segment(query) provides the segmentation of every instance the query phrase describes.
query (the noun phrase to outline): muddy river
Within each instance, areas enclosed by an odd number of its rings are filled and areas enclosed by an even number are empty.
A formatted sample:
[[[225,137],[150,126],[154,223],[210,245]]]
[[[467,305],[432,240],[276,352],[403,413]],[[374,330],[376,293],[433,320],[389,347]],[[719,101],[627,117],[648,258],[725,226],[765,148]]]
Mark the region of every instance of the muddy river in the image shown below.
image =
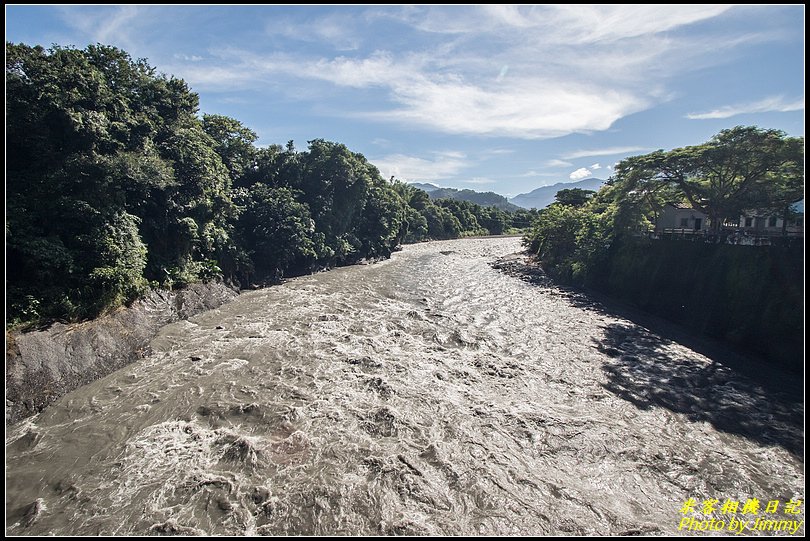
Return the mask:
[[[585,296],[542,283],[531,283],[492,267],[497,259],[520,250],[518,238],[484,238],[411,245],[382,263],[342,268],[244,294],[220,308],[165,327],[154,340],[148,357],[67,395],[44,412],[6,430],[6,530],[12,534],[362,534],[676,534],[682,518],[729,520],[736,515],[700,509],[704,500],[760,500],[760,513],[735,517],[804,519],[804,502],[796,515],[782,515],[786,501],[804,498],[803,400],[771,383],[773,370],[741,369],[721,354],[703,355]],[[777,515],[764,513],[767,501],[780,501]],[[690,497],[697,502],[695,514],[680,511]]]

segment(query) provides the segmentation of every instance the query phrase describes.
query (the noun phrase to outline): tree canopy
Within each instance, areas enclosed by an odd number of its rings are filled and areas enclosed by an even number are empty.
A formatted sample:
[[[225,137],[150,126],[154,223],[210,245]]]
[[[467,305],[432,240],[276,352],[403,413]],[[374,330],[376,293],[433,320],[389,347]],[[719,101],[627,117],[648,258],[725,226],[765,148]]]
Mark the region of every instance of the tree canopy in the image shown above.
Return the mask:
[[[803,193],[803,138],[789,137],[779,130],[737,126],[720,132],[705,144],[652,153],[626,159],[617,166],[613,184],[623,184],[630,188],[648,193],[665,192],[686,202],[709,217],[713,231],[719,231],[725,221],[749,210],[778,208],[782,210],[800,199]]]
[[[708,215],[714,232],[718,233],[725,222],[749,211],[779,212],[788,217],[793,203],[800,200],[804,194],[803,137],[789,137],[781,131],[739,126],[721,132],[704,144],[627,158],[616,166],[614,175],[595,196],[579,189],[558,191],[557,201],[540,212],[524,242],[532,252],[545,262],[549,271],[563,278],[581,282],[606,254],[616,239],[650,231],[666,203],[686,203]]]

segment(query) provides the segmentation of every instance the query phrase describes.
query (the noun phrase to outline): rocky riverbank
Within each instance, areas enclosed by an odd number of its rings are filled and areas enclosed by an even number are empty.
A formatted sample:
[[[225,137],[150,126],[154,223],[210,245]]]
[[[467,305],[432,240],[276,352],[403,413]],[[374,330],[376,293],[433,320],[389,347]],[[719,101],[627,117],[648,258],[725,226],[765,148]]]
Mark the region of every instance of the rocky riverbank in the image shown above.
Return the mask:
[[[16,331],[7,334],[6,376],[6,423],[13,423],[37,413],[71,390],[107,375],[147,354],[149,343],[160,328],[167,324],[219,306],[237,296],[238,292],[221,283],[192,284],[180,291],[155,290],[129,307],[123,308],[91,321],[74,324],[55,323],[46,330],[22,333]]]

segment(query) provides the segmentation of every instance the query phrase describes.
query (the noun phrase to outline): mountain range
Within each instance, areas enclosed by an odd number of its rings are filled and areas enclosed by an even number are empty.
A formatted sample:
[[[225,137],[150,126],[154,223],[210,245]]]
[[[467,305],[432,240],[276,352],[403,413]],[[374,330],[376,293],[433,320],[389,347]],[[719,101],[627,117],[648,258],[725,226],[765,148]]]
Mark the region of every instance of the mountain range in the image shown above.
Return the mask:
[[[487,207],[493,207],[508,211],[512,211],[519,210],[520,207],[509,202],[505,196],[492,192],[479,192],[467,189],[443,188],[427,183],[411,183],[411,185],[427,192],[431,199],[453,199],[466,201]]]
[[[411,185],[427,192],[432,199],[448,198],[469,201],[484,206],[492,206],[503,210],[512,211],[522,208],[529,209],[533,208],[540,209],[544,208],[553,202],[558,191],[564,189],[581,188],[579,189],[598,191],[606,180],[595,178],[589,178],[580,181],[572,182],[561,182],[548,186],[538,188],[528,193],[518,195],[510,199],[493,192],[478,192],[467,189],[460,190],[452,188],[444,188],[428,183],[411,182]]]
[[[605,182],[605,180],[596,178],[590,178],[579,181],[573,182],[561,182],[548,186],[541,187],[525,194],[520,194],[510,199],[511,203],[520,207],[528,209],[532,208],[541,209],[554,202],[557,192],[563,189],[570,189],[579,188],[585,190],[589,190],[598,191]]]

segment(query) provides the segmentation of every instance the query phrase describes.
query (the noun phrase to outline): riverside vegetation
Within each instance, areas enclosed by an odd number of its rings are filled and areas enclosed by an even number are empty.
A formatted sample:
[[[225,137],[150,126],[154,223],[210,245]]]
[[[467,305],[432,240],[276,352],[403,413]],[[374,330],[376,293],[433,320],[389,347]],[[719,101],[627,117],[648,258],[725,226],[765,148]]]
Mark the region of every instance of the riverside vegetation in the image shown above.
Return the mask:
[[[297,150],[291,140],[286,146],[256,147],[257,134],[233,118],[217,115],[198,115],[198,97],[183,80],[157,73],[145,60],[134,60],[121,49],[96,44],[83,50],[55,46],[51,48],[6,43],[7,125],[7,323],[17,327],[56,320],[75,321],[90,318],[143,295],[151,287],[176,287],[197,281],[221,278],[238,285],[275,281],[283,276],[390,255],[400,243],[507,232],[515,225],[527,225],[532,215],[528,210],[514,213],[455,200],[432,201],[425,192],[393,179],[387,181],[365,157],[338,143],[317,139],[309,142],[306,150]]]
[[[784,223],[794,217],[793,205],[804,196],[804,137],[789,137],[780,131],[749,127],[724,130],[704,144],[628,158],[617,165],[614,175],[599,192],[575,189],[559,191],[556,202],[541,211],[524,241],[530,252],[542,261],[544,270],[562,282],[605,292],[655,313],[684,324],[693,329],[743,347],[800,371],[803,366],[803,249],[796,239],[776,239],[773,246],[741,246],[672,240],[652,240],[646,236],[666,203],[683,203],[705,213],[710,218],[711,238],[721,240],[723,224],[749,212],[782,217]]]

